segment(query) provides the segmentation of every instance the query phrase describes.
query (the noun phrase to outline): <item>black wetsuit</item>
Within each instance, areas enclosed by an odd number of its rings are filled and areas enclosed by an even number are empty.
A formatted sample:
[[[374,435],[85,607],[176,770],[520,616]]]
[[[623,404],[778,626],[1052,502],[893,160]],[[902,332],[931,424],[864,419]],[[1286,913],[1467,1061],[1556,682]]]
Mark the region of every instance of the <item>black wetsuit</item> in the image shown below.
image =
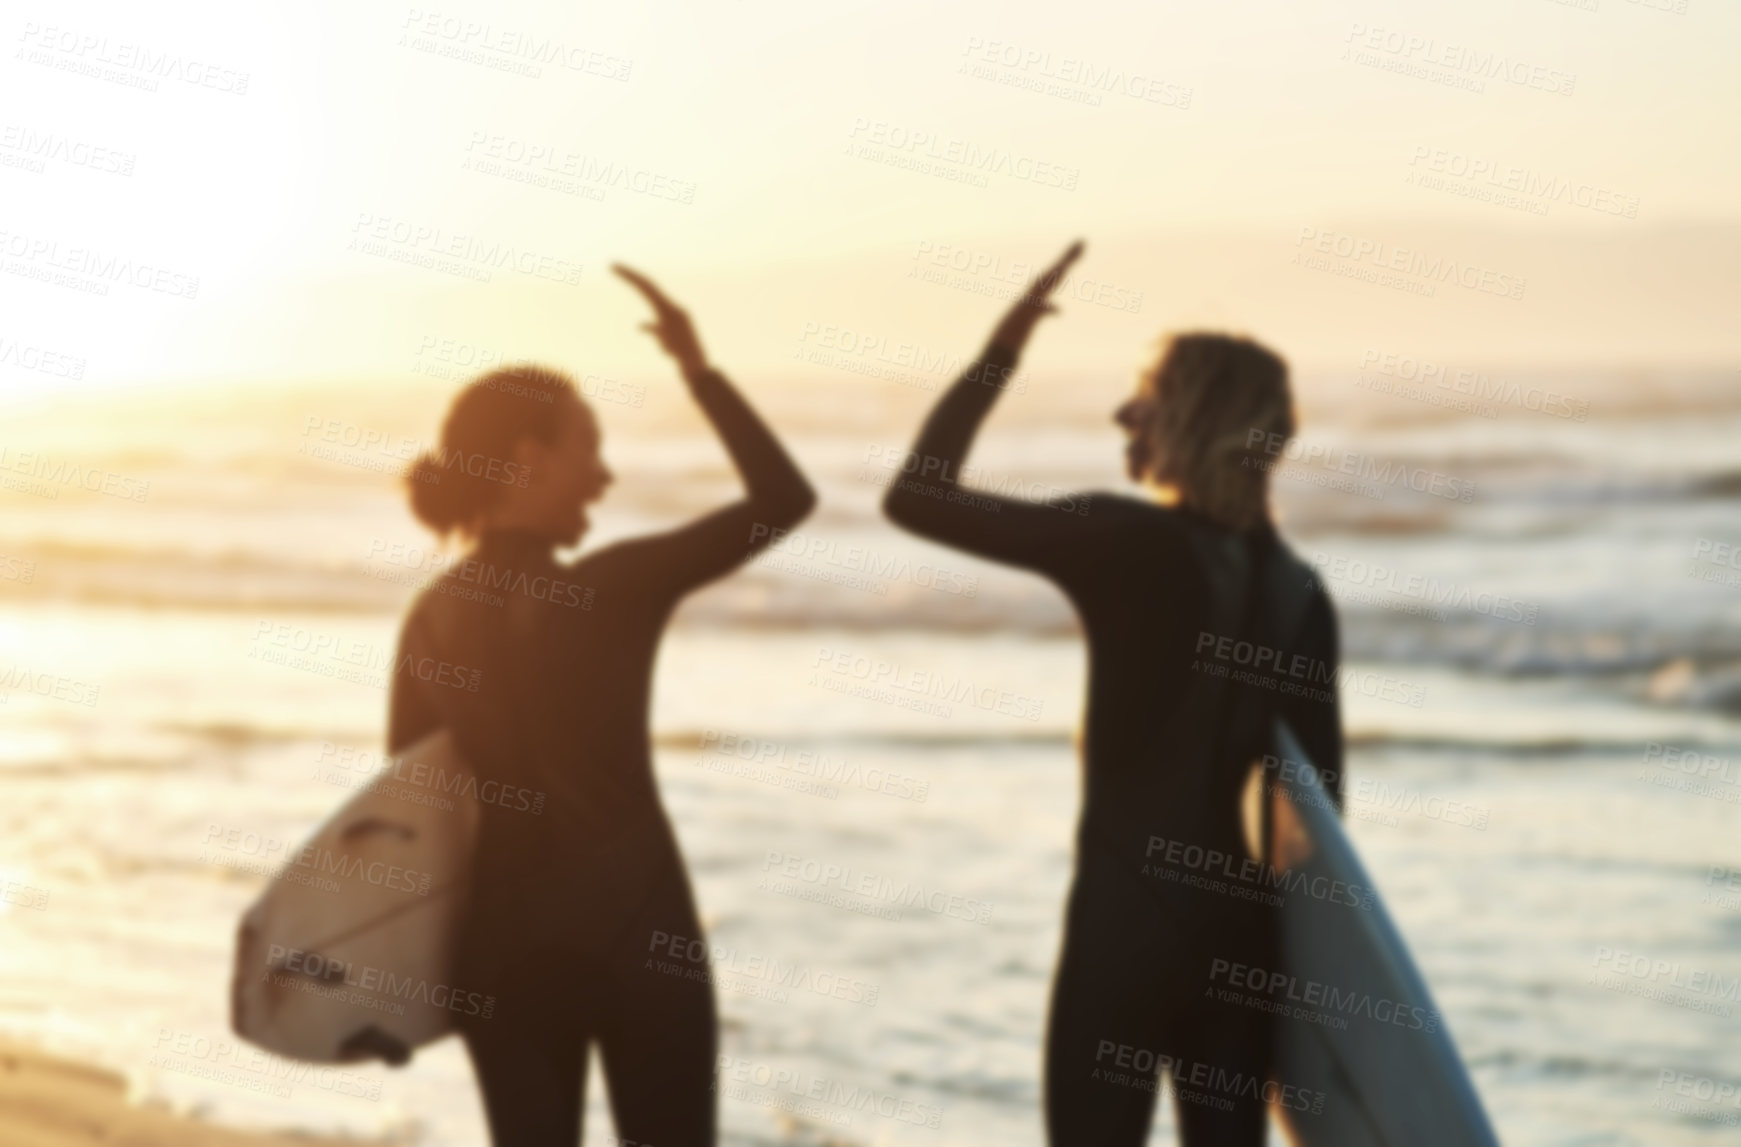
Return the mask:
[[[1335,775],[1332,797],[1340,804],[1341,730],[1333,676],[1338,659],[1335,620],[1328,596],[1267,526],[1241,535],[1191,512],[1101,492],[1040,503],[977,494],[956,481],[974,435],[1014,364],[1015,354],[995,346],[939,401],[914,447],[912,473],[892,489],[885,506],[896,522],[939,542],[1043,574],[1069,596],[1085,629],[1089,666],[1077,863],[1049,1019],[1045,1096],[1049,1140],[1054,1146],[1119,1147],[1147,1142],[1158,1070],[1174,1070],[1176,1108],[1186,1144],[1262,1144],[1265,1108],[1255,1097],[1267,1075],[1268,1026],[1263,1013],[1217,1002],[1207,991],[1215,958],[1274,969],[1276,931],[1273,911],[1247,895],[1260,885],[1225,875],[1247,857],[1238,802],[1249,763],[1269,749],[1273,715],[1286,717],[1315,764]],[[1257,644],[1285,652],[1276,661],[1292,670],[1261,686],[1234,684]]]
[[[471,555],[421,594],[404,623],[390,709],[389,747],[399,752],[440,726],[448,728],[482,784],[471,790],[483,801],[470,892],[456,942],[455,987],[497,997],[490,1018],[459,1014],[496,1145],[572,1147],[579,1140],[588,1043],[600,1043],[618,1137],[659,1147],[697,1147],[714,1143],[716,1017],[707,965],[674,957],[672,939],[702,937],[682,859],[656,790],[648,734],[649,696],[656,651],[669,614],[686,593],[736,567],[766,543],[771,530],[801,520],[814,500],[808,485],[769,431],[723,378],[709,374],[692,387],[749,488],[745,499],[676,530],[612,545],[564,566],[553,559],[551,542],[529,533],[485,533]]]

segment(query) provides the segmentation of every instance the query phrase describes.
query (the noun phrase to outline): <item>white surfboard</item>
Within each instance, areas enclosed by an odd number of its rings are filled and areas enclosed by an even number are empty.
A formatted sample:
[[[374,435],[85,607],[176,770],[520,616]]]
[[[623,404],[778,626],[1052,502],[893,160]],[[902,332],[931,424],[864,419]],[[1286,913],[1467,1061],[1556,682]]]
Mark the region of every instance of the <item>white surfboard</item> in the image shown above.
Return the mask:
[[[1300,1147],[1497,1147],[1498,1141],[1441,1016],[1393,921],[1374,891],[1368,908],[1358,908],[1331,896],[1288,894],[1282,908],[1282,942],[1289,997],[1298,1000],[1303,1013],[1277,1016],[1275,1077],[1281,1083],[1323,1094],[1322,1109],[1314,1113],[1275,1107],[1289,1140]],[[1374,890],[1313,767],[1287,724],[1277,720],[1277,752],[1293,769],[1280,769],[1270,791],[1272,855],[1278,867],[1311,880],[1321,877],[1363,890]]]
[[[379,776],[331,817],[285,865],[243,918],[239,929],[232,992],[232,1026],[238,1035],[271,1052],[305,1061],[333,1063],[379,1058],[396,1065],[407,1061],[412,1050],[451,1031],[458,1011],[479,1012],[494,1002],[451,981],[450,942],[469,869],[478,816],[478,802],[462,797],[442,799],[440,778],[464,775],[467,768],[450,735],[442,729],[402,753],[398,776],[436,778],[427,784],[408,784]]]

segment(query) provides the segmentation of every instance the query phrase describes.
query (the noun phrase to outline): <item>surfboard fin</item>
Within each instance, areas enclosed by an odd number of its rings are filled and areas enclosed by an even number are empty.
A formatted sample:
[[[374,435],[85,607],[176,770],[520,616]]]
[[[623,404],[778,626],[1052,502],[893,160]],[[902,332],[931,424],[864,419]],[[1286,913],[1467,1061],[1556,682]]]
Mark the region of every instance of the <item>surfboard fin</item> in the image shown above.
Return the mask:
[[[351,1034],[340,1046],[340,1052],[346,1059],[357,1058],[379,1058],[392,1067],[404,1066],[412,1058],[412,1049],[405,1043],[374,1026],[370,1025]]]
[[[395,835],[406,841],[416,840],[417,832],[413,827],[404,823],[377,816],[368,816],[355,821],[345,826],[340,834],[340,839],[347,842],[376,833],[383,833]]]

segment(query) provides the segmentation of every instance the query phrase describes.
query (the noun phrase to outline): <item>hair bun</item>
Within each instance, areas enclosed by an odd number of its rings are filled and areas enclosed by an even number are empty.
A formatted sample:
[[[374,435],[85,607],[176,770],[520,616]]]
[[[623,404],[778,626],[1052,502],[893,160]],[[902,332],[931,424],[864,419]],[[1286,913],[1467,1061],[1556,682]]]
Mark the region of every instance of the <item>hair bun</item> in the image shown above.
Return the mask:
[[[404,475],[414,516],[440,535],[472,526],[501,493],[503,463],[511,474],[514,447],[524,435],[548,443],[554,441],[563,420],[586,408],[571,380],[562,372],[527,363],[495,370],[469,382],[455,397],[444,422],[439,446],[418,456]],[[479,458],[490,460],[488,468],[472,465]]]
[[[439,460],[430,452],[419,455],[404,476],[409,489],[411,507],[415,516],[438,534],[444,535],[472,519],[482,507],[480,492],[468,489],[472,484],[471,478],[461,468],[444,473]]]

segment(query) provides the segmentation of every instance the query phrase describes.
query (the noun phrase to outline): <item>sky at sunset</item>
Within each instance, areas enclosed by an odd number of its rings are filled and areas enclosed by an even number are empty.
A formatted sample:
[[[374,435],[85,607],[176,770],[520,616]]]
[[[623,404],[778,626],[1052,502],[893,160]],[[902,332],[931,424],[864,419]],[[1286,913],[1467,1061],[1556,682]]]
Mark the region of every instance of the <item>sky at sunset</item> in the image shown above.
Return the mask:
[[[637,303],[606,271],[619,258],[650,271],[695,312],[716,354],[741,372],[790,373],[808,344],[971,351],[1025,269],[1080,234],[1090,247],[1045,346],[1055,364],[1123,370],[1164,329],[1190,323],[1267,334],[1305,365],[1336,369],[1376,343],[1513,364],[1723,366],[1741,360],[1733,272],[1741,253],[1741,153],[1717,128],[1741,102],[1732,56],[1741,10],[1709,0],[1486,0],[1403,16],[1387,5],[1239,0],[1212,5],[759,5],[754,8],[547,4],[231,6],[21,5],[11,19],[0,173],[4,196],[0,339],[84,360],[83,385],[394,378],[436,346],[615,370],[651,369]],[[14,369],[21,389],[65,382]]]

